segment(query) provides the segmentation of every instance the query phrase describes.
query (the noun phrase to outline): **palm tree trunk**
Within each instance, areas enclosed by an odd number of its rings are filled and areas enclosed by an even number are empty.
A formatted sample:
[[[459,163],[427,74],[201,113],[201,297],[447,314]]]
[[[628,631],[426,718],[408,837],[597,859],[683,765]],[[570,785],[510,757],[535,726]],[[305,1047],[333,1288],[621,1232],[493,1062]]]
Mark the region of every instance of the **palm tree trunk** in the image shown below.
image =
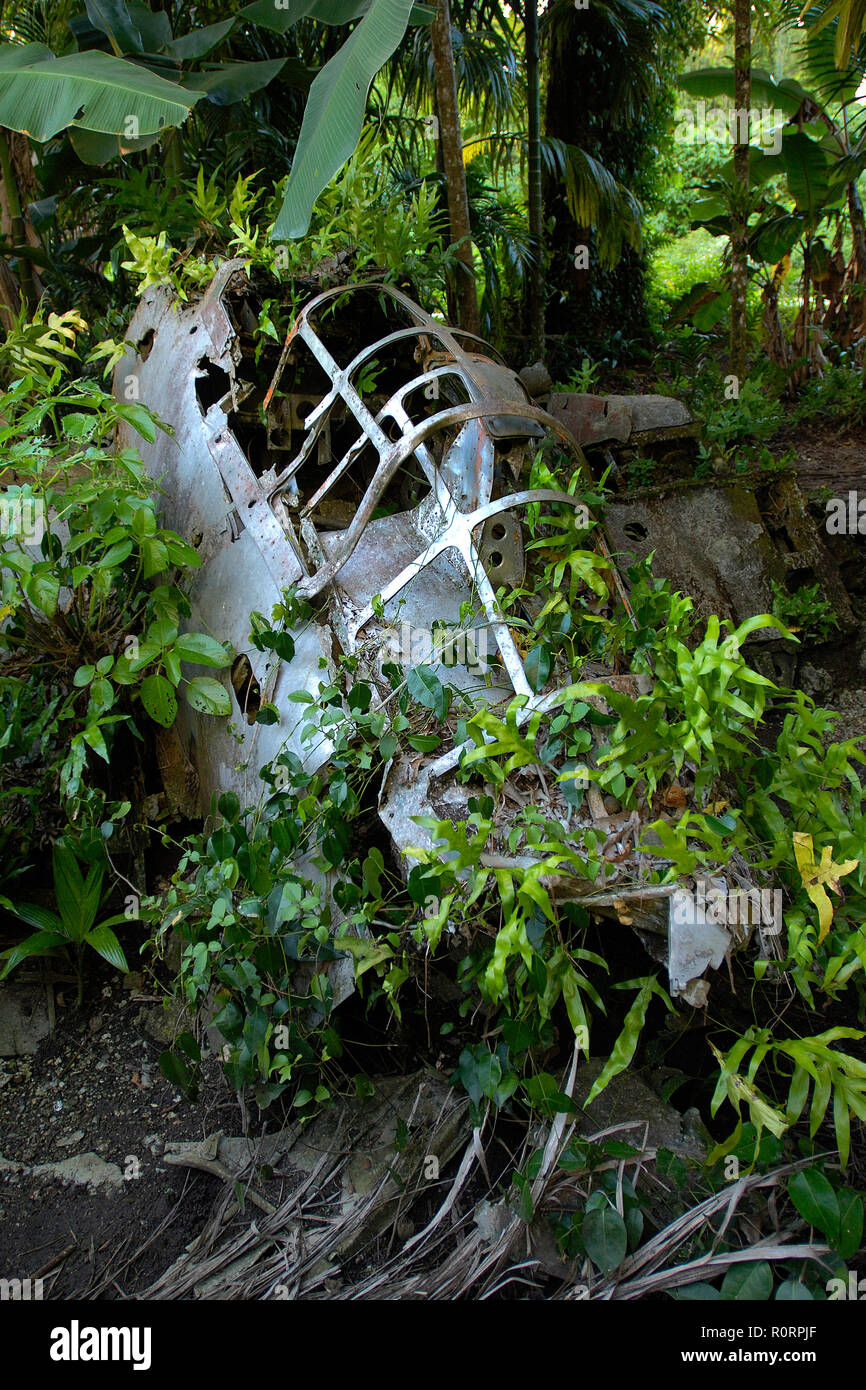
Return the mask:
[[[17,251],[27,247],[28,243],[11,153],[5,129],[0,129],[0,173],[4,187],[10,220],[12,246]],[[35,307],[36,296],[31,262],[22,254],[18,255],[18,287],[22,303],[29,312]]]
[[[731,239],[731,301],[730,370],[740,385],[745,381],[747,349],[746,300],[747,295],[749,156],[748,133],[744,144],[742,137],[749,120],[742,121],[737,117],[737,142],[734,149],[734,200]],[[750,0],[735,0],[734,104],[737,113],[750,111],[751,24]]]
[[[847,332],[850,339],[858,337],[866,330],[866,302],[861,291],[862,283],[866,273],[866,223],[863,206],[855,180],[848,185],[849,218],[852,232],[852,249],[843,284],[843,292],[847,291],[845,310],[847,321]],[[866,379],[866,364],[864,364],[864,379]]]
[[[457,86],[452,47],[449,0],[439,0],[439,7],[432,26],[431,34],[440,142],[446,185],[452,243],[459,243],[455,252],[460,263],[455,285],[459,325],[469,331],[478,333],[480,328],[466,182],[462,148],[462,138],[457,98]]]
[[[537,0],[524,0],[525,57],[528,113],[527,147],[528,197],[528,224],[535,247],[535,259],[529,271],[529,306],[530,362],[545,359],[543,220],[540,132],[540,93]]]
[[[852,260],[859,268],[857,275],[858,280],[866,271],[866,222],[863,206],[855,180],[848,184],[848,195],[849,217],[852,234]]]

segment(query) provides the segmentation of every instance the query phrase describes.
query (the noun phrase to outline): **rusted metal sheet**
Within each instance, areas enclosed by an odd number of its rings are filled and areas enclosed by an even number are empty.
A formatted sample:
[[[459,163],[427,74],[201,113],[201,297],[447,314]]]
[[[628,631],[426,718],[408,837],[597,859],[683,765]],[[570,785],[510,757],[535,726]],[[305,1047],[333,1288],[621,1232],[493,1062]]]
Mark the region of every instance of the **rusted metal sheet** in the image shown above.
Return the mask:
[[[562,421],[581,445],[585,447],[607,441],[637,445],[666,440],[694,437],[700,435],[700,426],[683,403],[674,398],[652,395],[615,395],[605,396],[574,392],[558,392],[550,395],[547,408],[555,418]]]
[[[704,619],[713,614],[738,624],[757,614],[772,611],[775,599],[772,584],[796,584],[797,578],[818,579],[836,615],[841,632],[850,631],[856,624],[838,569],[819,537],[794,478],[783,477],[769,481],[761,488],[718,482],[643,489],[637,496],[613,495],[606,508],[605,527],[621,568],[653,555],[655,572],[671,580],[672,587],[692,596],[697,614]],[[773,629],[765,628],[752,633],[751,643],[783,650],[791,646]]]
[[[126,337],[138,350],[119,364],[114,382],[117,394],[144,399],[173,429],[173,438],[159,432],[154,443],[141,449],[148,472],[161,489],[165,524],[184,536],[199,552],[203,564],[191,577],[191,627],[229,642],[237,653],[247,655],[262,698],[278,705],[292,690],[307,689],[312,695],[328,677],[318,660],[331,661],[331,634],[323,625],[312,624],[298,637],[294,659],[286,664],[250,648],[250,610],[269,612],[285,588],[305,576],[291,536],[281,524],[227,421],[236,375],[236,335],[223,300],[228,284],[244,270],[238,261],[224,264],[199,306],[180,307],[168,287],[155,285],[146,291]],[[305,751],[296,735],[280,726],[249,724],[227,673],[224,677],[237,714],[227,725],[180,704],[178,735],[199,775],[201,809],[206,812],[213,790],[235,789],[245,805],[257,800],[261,790],[259,771],[287,746],[301,758]],[[220,386],[224,379],[225,391],[210,405],[201,385]],[[325,745],[309,761],[321,765],[328,757]],[[123,443],[142,445],[130,431]]]

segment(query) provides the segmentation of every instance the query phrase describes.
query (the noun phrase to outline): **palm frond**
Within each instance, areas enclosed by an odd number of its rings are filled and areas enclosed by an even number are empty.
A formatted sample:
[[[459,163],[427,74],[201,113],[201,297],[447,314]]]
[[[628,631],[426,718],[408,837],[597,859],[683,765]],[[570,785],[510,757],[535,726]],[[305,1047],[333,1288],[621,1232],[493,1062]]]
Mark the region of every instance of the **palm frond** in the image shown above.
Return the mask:
[[[587,10],[576,10],[571,0],[554,0],[540,26],[540,39],[550,52],[562,55],[595,53],[601,43],[605,51],[605,110],[614,129],[627,129],[641,122],[649,105],[656,101],[662,88],[664,76],[659,35],[669,20],[655,0],[612,0],[608,3],[595,3]]]
[[[641,244],[642,207],[639,201],[611,172],[607,167],[580,147],[558,140],[548,139],[542,142],[542,158],[549,172],[563,179],[569,211],[578,227],[591,229],[596,234],[596,247],[601,263],[612,267],[621,256],[623,245],[627,244],[638,250]]]
[[[838,67],[842,69],[846,66],[852,51],[857,49],[866,31],[866,0],[831,0],[831,3],[824,5],[821,12],[812,23],[813,30],[817,32],[832,24],[835,24],[835,60]]]
[[[518,65],[513,46],[499,29],[476,26],[465,31],[452,27],[452,40],[461,114],[485,124],[502,124],[512,116],[518,102]],[[410,42],[404,43],[395,54],[386,70],[389,92],[400,90],[404,107],[410,111],[431,110],[435,85],[429,28],[419,26],[415,28]]]
[[[81,0],[3,0],[0,4],[0,38],[6,41],[18,43],[42,43],[56,53],[62,53],[73,50],[75,45],[71,32],[68,27],[68,20],[81,9]]]
[[[861,37],[857,47],[849,49],[846,62],[841,68],[837,65],[835,33],[832,26],[822,26],[816,23],[821,13],[820,6],[814,5],[805,13],[806,31],[800,30],[801,40],[797,50],[797,58],[802,67],[807,86],[813,89],[829,107],[841,106],[852,101],[866,73],[866,36]]]

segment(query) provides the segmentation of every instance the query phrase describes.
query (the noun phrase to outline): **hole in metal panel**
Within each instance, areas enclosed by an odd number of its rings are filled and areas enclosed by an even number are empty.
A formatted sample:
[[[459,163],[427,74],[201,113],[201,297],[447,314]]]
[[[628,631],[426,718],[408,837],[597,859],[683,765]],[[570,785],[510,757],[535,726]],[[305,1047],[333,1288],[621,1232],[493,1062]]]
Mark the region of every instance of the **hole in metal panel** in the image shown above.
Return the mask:
[[[203,357],[197,362],[196,396],[203,415],[207,415],[212,406],[225,398],[231,391],[231,379],[226,371],[212,362],[207,357]]]
[[[245,654],[241,654],[234,661],[231,668],[231,681],[239,708],[247,723],[253,725],[261,706],[261,690],[253,672],[249,657]]]

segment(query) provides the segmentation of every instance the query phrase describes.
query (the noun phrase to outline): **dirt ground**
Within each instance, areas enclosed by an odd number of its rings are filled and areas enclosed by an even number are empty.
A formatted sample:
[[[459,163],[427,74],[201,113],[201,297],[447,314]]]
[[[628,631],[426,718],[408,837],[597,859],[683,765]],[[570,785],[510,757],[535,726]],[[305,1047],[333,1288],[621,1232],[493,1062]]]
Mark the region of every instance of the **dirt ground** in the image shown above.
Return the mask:
[[[823,488],[830,488],[834,496],[845,497],[850,489],[857,490],[862,496],[866,495],[866,440],[860,435],[846,432],[836,436],[831,432],[810,426],[799,428],[784,439],[784,447],[795,449],[795,465],[801,490],[807,495]]]
[[[207,1061],[200,1100],[190,1104],[162,1077],[157,1060],[171,1034],[172,1020],[156,994],[145,993],[141,975],[122,978],[99,962],[89,973],[87,994],[81,1011],[74,1008],[74,992],[55,990],[57,1028],[34,1055],[0,1060],[0,1155],[0,1278],[44,1278],[44,1298],[114,1298],[133,1295],[158,1275],[199,1231],[222,1184],[208,1174],[165,1164],[162,1159],[167,1141],[204,1138],[216,1129],[239,1130],[241,1113],[215,1059]],[[75,1169],[74,1158],[94,1153],[107,1169],[96,1164],[65,1179],[38,1171],[41,1166],[64,1162]]]

